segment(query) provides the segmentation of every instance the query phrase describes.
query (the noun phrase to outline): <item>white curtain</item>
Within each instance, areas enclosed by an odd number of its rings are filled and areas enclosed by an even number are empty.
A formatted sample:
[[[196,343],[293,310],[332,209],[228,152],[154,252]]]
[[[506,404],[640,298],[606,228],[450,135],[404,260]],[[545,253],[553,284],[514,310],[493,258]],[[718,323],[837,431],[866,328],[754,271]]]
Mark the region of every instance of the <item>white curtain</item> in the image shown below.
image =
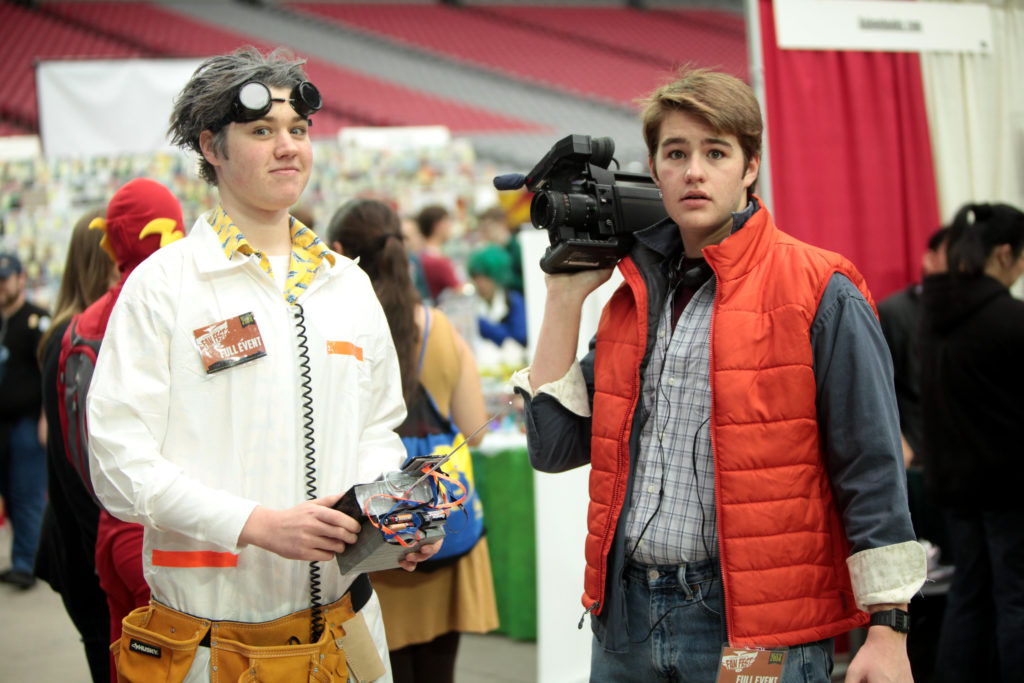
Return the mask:
[[[42,61],[36,67],[36,88],[39,105],[39,124],[44,154],[55,157],[100,157],[127,154],[143,154],[171,148],[166,132],[175,96],[182,88],[201,61],[197,59],[129,59],[85,59]]]
[[[1024,209],[1024,90],[1021,86],[1021,76],[1024,72],[1024,0],[989,0],[992,17],[993,44],[991,54],[947,53],[926,52],[921,54],[921,63],[932,144],[941,217],[944,222],[950,221],[958,208],[968,202],[1005,202]]]

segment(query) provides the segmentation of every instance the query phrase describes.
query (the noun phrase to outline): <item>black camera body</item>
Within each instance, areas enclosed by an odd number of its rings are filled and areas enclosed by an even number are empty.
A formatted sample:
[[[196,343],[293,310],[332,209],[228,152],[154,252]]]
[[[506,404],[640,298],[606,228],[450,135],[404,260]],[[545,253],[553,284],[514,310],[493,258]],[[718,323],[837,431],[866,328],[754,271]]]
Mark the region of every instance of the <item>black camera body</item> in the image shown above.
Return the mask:
[[[551,274],[611,267],[627,254],[633,243],[632,234],[667,217],[659,189],[649,175],[608,170],[614,154],[614,142],[611,138],[572,134],[556,142],[525,178],[527,189],[534,193],[531,205],[531,221],[536,228],[548,230],[550,244],[540,262],[542,270]]]

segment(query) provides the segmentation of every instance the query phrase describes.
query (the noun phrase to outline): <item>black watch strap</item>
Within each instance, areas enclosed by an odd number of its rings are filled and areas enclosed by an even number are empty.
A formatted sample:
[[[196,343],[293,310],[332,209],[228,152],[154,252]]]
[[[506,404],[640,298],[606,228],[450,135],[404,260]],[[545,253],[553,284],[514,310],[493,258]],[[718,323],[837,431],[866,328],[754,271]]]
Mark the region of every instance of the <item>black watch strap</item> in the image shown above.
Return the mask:
[[[909,633],[910,629],[910,616],[908,612],[901,609],[896,608],[877,612],[870,614],[870,625],[882,625],[887,626],[900,633]]]

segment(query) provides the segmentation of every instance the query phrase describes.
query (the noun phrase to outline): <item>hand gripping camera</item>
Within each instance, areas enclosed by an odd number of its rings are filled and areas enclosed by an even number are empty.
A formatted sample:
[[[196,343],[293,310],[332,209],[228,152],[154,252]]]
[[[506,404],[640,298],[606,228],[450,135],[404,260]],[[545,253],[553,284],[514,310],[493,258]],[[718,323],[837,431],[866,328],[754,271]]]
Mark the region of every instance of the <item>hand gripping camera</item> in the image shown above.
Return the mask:
[[[534,195],[531,205],[531,221],[536,228],[548,230],[550,244],[540,262],[541,269],[549,274],[611,267],[628,252],[633,242],[632,233],[664,219],[666,215],[660,192],[650,175],[608,170],[614,154],[614,142],[611,138],[572,134],[558,141],[525,177],[517,175],[496,177],[494,183],[497,189],[514,189],[524,184]]]

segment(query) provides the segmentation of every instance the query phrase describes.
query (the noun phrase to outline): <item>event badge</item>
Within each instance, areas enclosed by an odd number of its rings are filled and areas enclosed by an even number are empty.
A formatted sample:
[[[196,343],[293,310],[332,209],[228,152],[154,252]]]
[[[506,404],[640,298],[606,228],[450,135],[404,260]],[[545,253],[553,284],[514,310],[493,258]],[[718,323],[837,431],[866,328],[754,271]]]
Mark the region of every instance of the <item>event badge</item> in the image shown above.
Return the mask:
[[[195,340],[204,366],[208,375],[267,355],[261,335],[253,314],[250,312],[194,330]]]
[[[722,649],[722,653],[718,675],[716,679],[716,683],[780,683],[787,648],[766,649],[758,648],[735,648],[724,645]]]

